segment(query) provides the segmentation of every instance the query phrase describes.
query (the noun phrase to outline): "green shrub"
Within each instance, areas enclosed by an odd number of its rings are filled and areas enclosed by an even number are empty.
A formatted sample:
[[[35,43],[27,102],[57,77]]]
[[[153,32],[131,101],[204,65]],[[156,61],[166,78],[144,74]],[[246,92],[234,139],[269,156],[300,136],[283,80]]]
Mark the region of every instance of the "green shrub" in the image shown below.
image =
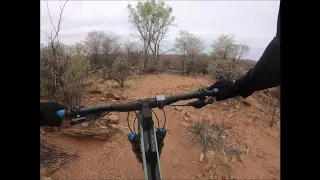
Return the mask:
[[[88,75],[89,65],[88,61],[83,56],[79,55],[74,55],[70,56],[65,50],[64,45],[59,45],[57,49],[54,51],[48,46],[42,46],[40,50],[40,85],[40,97],[44,99],[52,100],[57,101],[61,103],[70,107],[81,105],[83,95],[83,91],[84,79]]]
[[[231,80],[236,79],[244,75],[246,72],[243,68],[238,66],[238,65],[230,63],[226,63],[225,61],[221,60],[217,60],[215,61],[214,61],[209,65],[207,70],[208,70],[209,75],[210,75],[216,80],[220,80],[224,79]]]

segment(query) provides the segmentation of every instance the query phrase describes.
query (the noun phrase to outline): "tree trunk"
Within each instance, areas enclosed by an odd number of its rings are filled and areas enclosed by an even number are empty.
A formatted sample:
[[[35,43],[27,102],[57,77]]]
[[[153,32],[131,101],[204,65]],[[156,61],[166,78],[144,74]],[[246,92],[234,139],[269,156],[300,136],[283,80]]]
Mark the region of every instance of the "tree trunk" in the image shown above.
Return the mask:
[[[157,58],[156,60],[157,52],[157,47],[155,42],[154,44],[154,48],[153,57],[153,61],[157,66]]]
[[[182,74],[184,74],[185,68],[185,55],[182,55]]]
[[[148,67],[148,47],[145,42],[144,47],[144,52],[145,50],[144,55],[144,69],[147,69]]]
[[[159,52],[160,44],[157,44],[156,48],[157,46],[156,51],[156,65],[159,65],[159,61],[160,57],[159,59],[160,55]]]

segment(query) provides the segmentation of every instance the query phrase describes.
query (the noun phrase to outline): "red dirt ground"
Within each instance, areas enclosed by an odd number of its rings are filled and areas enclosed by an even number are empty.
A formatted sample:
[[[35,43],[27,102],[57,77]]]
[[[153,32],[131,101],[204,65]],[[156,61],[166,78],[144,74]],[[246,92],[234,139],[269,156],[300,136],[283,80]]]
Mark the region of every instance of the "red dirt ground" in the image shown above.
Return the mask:
[[[252,106],[248,106],[243,103],[232,104],[224,102],[216,102],[201,109],[193,109],[189,107],[184,110],[200,120],[202,118],[209,118],[211,121],[228,123],[233,127],[230,131],[231,137],[231,141],[247,148],[248,153],[234,160],[232,167],[231,177],[238,179],[280,179],[280,138],[279,125],[273,128],[268,127],[266,119],[271,117],[270,109],[258,101],[260,96],[254,95],[245,100],[250,102]],[[126,131],[117,133],[107,140],[99,140],[91,138],[79,138],[66,136],[59,133],[47,133],[42,136],[60,147],[78,155],[75,160],[63,166],[50,177],[53,179],[74,179],[78,180],[101,179],[144,179],[143,172],[141,165],[137,161],[131,150],[131,146],[127,139],[129,128],[124,128]],[[201,170],[207,165],[199,161],[199,157],[201,152],[200,144],[196,136],[188,131],[188,130],[183,124],[185,115],[177,111],[172,107],[167,107],[166,110],[167,121],[166,126],[168,133],[165,139],[165,145],[162,152],[161,159],[161,166],[163,179],[207,179],[212,177],[204,176]],[[122,92],[122,96],[126,97],[126,101],[134,100],[140,98],[154,97],[155,93],[163,93],[166,95],[172,95],[192,91],[212,83],[211,80],[200,77],[183,77],[176,75],[160,74],[162,75],[145,75],[133,78],[127,82],[127,88]],[[101,95],[87,95],[85,105],[96,105],[110,102],[101,101]],[[217,166],[214,170],[216,174],[216,178],[220,179],[227,176],[226,170]],[[113,84],[109,82],[101,82],[94,87],[106,92]],[[122,127],[127,127],[126,117],[126,113],[120,113],[119,123],[118,126]],[[157,113],[161,123],[163,117],[161,112]]]

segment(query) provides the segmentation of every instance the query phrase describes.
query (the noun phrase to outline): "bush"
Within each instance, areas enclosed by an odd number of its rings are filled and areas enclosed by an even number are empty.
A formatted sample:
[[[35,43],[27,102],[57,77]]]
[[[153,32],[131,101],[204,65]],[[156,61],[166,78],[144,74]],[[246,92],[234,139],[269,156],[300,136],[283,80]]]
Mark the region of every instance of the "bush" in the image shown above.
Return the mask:
[[[165,67],[169,68],[170,67],[172,66],[172,61],[171,63],[170,59],[164,59],[160,62],[162,62],[162,66]]]
[[[128,63],[128,58],[126,55],[122,55],[116,59],[113,64],[111,69],[109,69],[109,72],[108,72],[111,78],[119,84],[122,89],[124,86],[125,81],[128,79],[132,72],[131,68],[129,67],[131,66],[129,62]]]
[[[244,75],[246,72],[243,68],[231,63],[226,63],[225,61],[219,60],[215,60],[217,61],[213,61],[208,67],[208,72],[211,76],[215,78],[215,80],[227,79],[229,80],[236,79]]]
[[[65,164],[72,160],[73,160],[78,156],[71,154],[70,155],[67,151],[52,144],[40,137],[40,176],[49,176],[51,175],[61,167]]]
[[[79,55],[70,56],[64,50],[63,45],[59,45],[56,51],[55,56],[52,50],[49,46],[44,46],[41,48],[40,67],[40,97],[46,99],[54,100],[63,104],[70,107],[73,107],[81,105],[83,95],[83,91],[84,79],[88,75],[89,65],[88,61],[83,57]]]
[[[158,71],[157,67],[149,67],[147,68],[142,70],[140,74],[153,74],[158,73]]]
[[[200,74],[204,75],[208,74],[208,69],[207,71],[209,63],[204,59],[199,59],[195,61],[189,61],[186,65],[186,74],[192,74],[192,73],[196,74]]]

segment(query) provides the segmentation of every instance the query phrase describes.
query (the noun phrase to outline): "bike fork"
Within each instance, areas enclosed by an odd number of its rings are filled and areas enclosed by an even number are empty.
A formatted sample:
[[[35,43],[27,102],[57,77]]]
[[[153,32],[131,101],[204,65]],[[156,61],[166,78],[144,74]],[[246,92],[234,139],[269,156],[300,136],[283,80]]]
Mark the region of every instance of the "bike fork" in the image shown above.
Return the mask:
[[[166,130],[163,128],[159,128],[161,129],[157,129],[156,133],[158,148],[159,158],[161,155],[162,149],[164,145],[164,141],[166,134]]]
[[[133,151],[139,163],[142,163],[142,154],[140,144],[140,138],[138,134],[137,134],[132,133],[128,135],[128,139],[131,144],[132,148],[132,152]],[[156,134],[158,149],[159,156],[160,158],[162,151],[163,146],[164,148],[164,141],[166,134],[166,130],[163,128],[159,128],[161,129],[157,129]]]
[[[139,163],[142,163],[142,153],[140,147],[140,139],[139,135],[132,133],[131,134],[130,133],[128,137],[130,144],[131,142],[132,147],[132,151],[133,151]]]

